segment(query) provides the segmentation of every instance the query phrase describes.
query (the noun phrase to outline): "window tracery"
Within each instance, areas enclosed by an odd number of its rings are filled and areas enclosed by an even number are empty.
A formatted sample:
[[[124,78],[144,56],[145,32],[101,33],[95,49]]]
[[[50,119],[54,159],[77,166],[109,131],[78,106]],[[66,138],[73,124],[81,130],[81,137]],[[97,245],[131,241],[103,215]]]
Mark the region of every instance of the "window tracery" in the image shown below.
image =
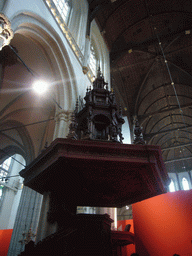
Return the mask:
[[[90,61],[89,65],[92,72],[95,77],[96,74],[96,61],[97,63],[96,59],[96,55],[95,50],[93,45],[91,43],[90,56]]]
[[[106,46],[102,36],[98,27],[95,20],[93,20],[91,24],[90,40],[90,44],[89,49],[90,49],[89,56],[89,64],[88,62],[90,72],[88,72],[91,76],[92,77],[92,81],[94,80],[93,76],[96,76],[97,72],[97,71],[99,68],[101,72],[105,78],[106,82],[109,82],[110,80],[109,76],[110,72],[109,70],[110,64],[109,56],[109,52]],[[109,83],[109,87],[110,89],[110,85]]]
[[[53,0],[54,3],[59,13],[65,22],[67,23],[68,20],[71,7],[71,4],[69,0]]]
[[[6,159],[0,166],[0,182],[1,180],[0,189],[0,200],[2,199],[3,193],[3,189],[4,187],[3,183],[7,182],[6,181],[6,178],[8,175],[11,163],[12,158],[10,157]]]

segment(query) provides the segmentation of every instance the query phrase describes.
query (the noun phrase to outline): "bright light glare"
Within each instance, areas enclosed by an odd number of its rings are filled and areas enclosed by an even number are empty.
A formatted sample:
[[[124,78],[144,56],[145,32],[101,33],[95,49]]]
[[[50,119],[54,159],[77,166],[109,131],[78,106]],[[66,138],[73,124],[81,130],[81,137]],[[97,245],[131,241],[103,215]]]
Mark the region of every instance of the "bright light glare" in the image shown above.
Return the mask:
[[[175,185],[172,179],[171,178],[171,182],[169,186],[169,191],[171,192],[175,192]]]
[[[36,93],[41,94],[45,93],[46,92],[48,88],[48,84],[44,81],[40,80],[36,81],[35,81],[33,85],[33,88]]]
[[[185,190],[189,190],[189,185],[188,181],[184,176],[182,180],[183,189]]]

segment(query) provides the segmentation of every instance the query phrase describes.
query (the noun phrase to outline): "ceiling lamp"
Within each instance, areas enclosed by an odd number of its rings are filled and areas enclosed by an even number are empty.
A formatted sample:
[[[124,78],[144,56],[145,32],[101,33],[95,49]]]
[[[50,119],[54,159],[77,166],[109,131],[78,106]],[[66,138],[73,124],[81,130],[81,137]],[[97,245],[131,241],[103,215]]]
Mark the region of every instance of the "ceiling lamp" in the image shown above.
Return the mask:
[[[9,44],[11,40],[13,37],[13,32],[11,28],[11,24],[10,22],[4,14],[0,13],[0,49],[1,51],[3,47]]]

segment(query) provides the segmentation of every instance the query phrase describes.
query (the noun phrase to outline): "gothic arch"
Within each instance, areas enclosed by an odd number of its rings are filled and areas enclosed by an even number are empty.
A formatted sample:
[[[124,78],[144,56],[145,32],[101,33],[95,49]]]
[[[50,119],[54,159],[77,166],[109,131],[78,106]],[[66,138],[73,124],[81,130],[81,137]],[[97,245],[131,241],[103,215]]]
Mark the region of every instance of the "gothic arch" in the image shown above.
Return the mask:
[[[32,40],[40,46],[46,55],[48,61],[51,68],[52,74],[56,79],[56,89],[55,93],[56,97],[56,100],[63,109],[67,111],[73,107],[73,100],[77,98],[77,89],[76,82],[73,77],[75,77],[73,68],[66,48],[63,43],[61,38],[58,34],[45,20],[33,13],[26,12],[24,13],[20,13],[15,16],[11,19],[12,27],[15,34],[20,34]]]
[[[6,102],[5,99],[2,103],[2,108],[0,111],[1,129],[15,127],[20,127],[1,134],[1,138],[5,140],[2,144],[2,149],[6,149],[7,154],[19,153],[23,156],[28,164],[39,154],[45,144],[45,138],[48,128],[49,123],[44,123],[44,127],[43,124],[36,135],[34,129],[25,128],[24,125],[38,121],[42,121],[55,116],[61,111],[68,115],[74,107],[74,103],[78,94],[74,71],[69,57],[67,48],[62,41],[66,41],[62,38],[63,34],[59,35],[45,20],[33,13],[24,12],[22,13],[18,13],[10,19],[15,36],[11,43],[13,47],[16,42],[16,48],[19,48],[18,54],[25,63],[33,72],[36,77],[36,72],[42,72],[38,75],[47,76],[52,81],[51,98],[52,96],[57,104],[50,100],[48,101],[41,99],[39,104],[35,98],[34,100],[36,104],[30,105],[29,101],[32,96],[29,86],[26,88],[22,85],[21,91],[13,92],[11,100]],[[34,78],[27,70],[21,62],[18,62],[16,68],[20,70],[20,76],[17,82],[22,82],[26,79],[24,84],[28,82],[31,83]],[[38,52],[42,53],[43,58],[42,62],[46,63],[46,67],[42,67],[42,71],[37,69],[35,65],[38,60]],[[33,45],[32,49],[29,47],[28,51],[33,50],[28,56],[25,48],[24,50],[19,44],[21,42],[30,42],[29,46]],[[11,81],[5,81],[4,87],[10,89]],[[50,135],[49,144],[53,138],[53,129],[51,128],[52,135]],[[11,73],[12,69],[8,67],[6,72]],[[19,123],[19,116],[21,120],[26,120],[22,123]],[[20,107],[25,106],[26,111]],[[52,127],[54,126],[54,122],[51,123]],[[18,73],[16,71],[12,73]]]

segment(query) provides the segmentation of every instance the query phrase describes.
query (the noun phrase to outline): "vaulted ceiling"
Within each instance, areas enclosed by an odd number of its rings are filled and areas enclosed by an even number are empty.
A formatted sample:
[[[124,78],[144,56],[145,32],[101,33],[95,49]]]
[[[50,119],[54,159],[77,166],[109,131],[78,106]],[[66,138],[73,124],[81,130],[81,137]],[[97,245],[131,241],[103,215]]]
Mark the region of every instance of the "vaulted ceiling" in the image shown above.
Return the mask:
[[[124,114],[128,116],[129,120],[133,125],[133,117],[136,115],[140,123],[143,128],[144,138],[148,144],[161,145],[164,160],[168,171],[172,172],[176,171],[179,172],[192,169],[192,71],[191,67],[192,53],[192,5],[191,0],[94,0],[89,0],[90,21],[95,17],[110,51],[112,84],[116,91],[125,110]]]

